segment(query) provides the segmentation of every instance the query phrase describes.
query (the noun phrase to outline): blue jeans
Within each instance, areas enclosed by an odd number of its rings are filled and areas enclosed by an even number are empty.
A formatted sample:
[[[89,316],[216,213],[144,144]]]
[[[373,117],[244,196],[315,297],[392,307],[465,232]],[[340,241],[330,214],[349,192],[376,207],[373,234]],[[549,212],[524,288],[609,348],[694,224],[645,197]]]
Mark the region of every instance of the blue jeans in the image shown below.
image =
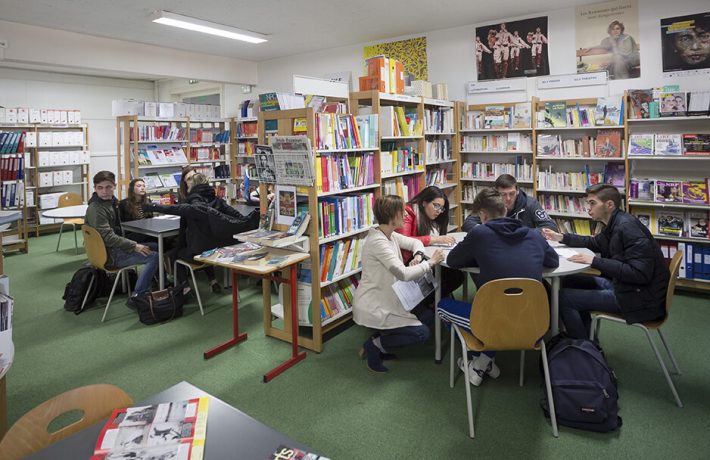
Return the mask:
[[[444,298],[439,302],[438,309],[438,313],[441,319],[446,322],[455,324],[460,328],[472,334],[473,333],[470,327],[470,316],[472,307],[471,303],[460,301],[450,298]],[[496,355],[494,351],[485,351],[484,354],[492,358]],[[480,353],[472,352],[469,354],[476,356]]]
[[[579,275],[573,275],[563,278],[559,295],[560,313],[568,334],[571,338],[588,339],[590,334],[591,318],[590,310],[620,314],[621,312],[613,288],[613,282],[607,278]]]
[[[110,251],[112,262],[112,267],[120,268],[138,264],[144,264],[143,268],[140,272],[134,290],[135,294],[142,294],[147,293],[150,289],[151,281],[158,268],[158,260],[157,243],[153,242],[148,242],[143,244],[147,246],[153,251],[150,255],[146,256],[137,252],[128,252],[115,248],[111,248]]]
[[[385,330],[380,330],[380,342],[384,350],[389,350],[427,341],[430,335],[430,331],[429,327],[433,324],[433,314],[432,310],[423,306],[418,306],[411,312],[424,324],[417,326],[409,326]]]

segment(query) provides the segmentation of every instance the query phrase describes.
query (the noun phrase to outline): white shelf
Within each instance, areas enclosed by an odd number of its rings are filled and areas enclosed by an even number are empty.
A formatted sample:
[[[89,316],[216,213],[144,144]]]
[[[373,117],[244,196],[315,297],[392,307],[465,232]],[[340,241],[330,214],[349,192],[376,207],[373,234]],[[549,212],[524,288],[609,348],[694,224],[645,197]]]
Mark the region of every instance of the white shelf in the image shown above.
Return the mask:
[[[254,154],[250,155],[244,154],[238,154],[237,153],[236,158],[246,158],[251,159],[255,158],[255,156]]]
[[[351,308],[324,320],[322,320],[321,325],[323,327],[330,323],[335,321],[340,318],[346,316],[352,312],[352,308]],[[279,303],[271,306],[271,313],[272,315],[282,319],[284,318],[283,306]],[[304,319],[299,317],[299,326],[305,326],[312,327],[312,324],[309,319]]]
[[[320,281],[320,286],[321,288],[336,283],[341,280],[345,279],[358,274],[362,272],[362,268],[358,268],[358,269],[348,272],[333,278],[332,280],[324,281]]]
[[[530,150],[461,150],[460,153],[464,154],[476,154],[481,153],[488,154],[492,153],[497,154],[530,154],[534,153]]]
[[[190,164],[206,164],[223,163],[227,164],[227,160],[223,159],[219,159],[217,160],[198,160],[190,161]]]
[[[706,237],[705,239],[701,238],[677,237],[676,236],[656,234],[652,234],[653,237],[659,239],[675,241],[679,242],[698,243],[702,243],[706,244],[710,242]],[[696,281],[702,281],[704,280],[694,279]],[[4,239],[3,242],[4,244]]]
[[[404,140],[416,140],[423,139],[423,136],[419,135],[419,136],[386,136],[381,137],[381,141],[385,141]]]
[[[183,118],[168,118],[152,117],[138,116],[137,119],[138,122],[153,122],[176,123],[187,123],[189,119],[185,117]],[[124,117],[130,119],[134,118],[134,115],[125,115],[123,116],[119,116],[118,118]],[[197,119],[192,121],[198,121]]]
[[[391,174],[387,175],[383,175],[381,176],[381,180],[391,179],[393,178],[405,176],[410,175],[419,174],[425,172],[424,170],[411,170],[413,171],[408,171]]]
[[[43,189],[60,187],[67,186],[73,186],[84,185],[88,183],[84,181],[82,182],[76,182],[65,184],[56,185],[48,186],[39,186],[38,189]]]
[[[376,184],[371,184],[363,186],[351,188],[335,190],[331,190],[326,192],[318,192],[318,198],[327,196],[336,195],[353,192],[375,189],[380,187],[380,184],[374,183]]]
[[[616,161],[623,162],[625,159],[621,157],[578,157],[556,156],[548,156],[538,155],[536,160],[553,161],[561,160],[568,161],[604,161],[602,162]]]
[[[436,99],[423,97],[422,99],[424,104],[427,105],[442,107],[446,107],[453,108],[454,104],[452,101]]]
[[[253,140],[258,139],[258,136],[237,136],[237,140]]]
[[[258,117],[237,117],[236,120],[236,122],[240,123],[241,122],[254,122],[258,121]]]
[[[228,146],[229,144],[230,143],[214,142],[202,142],[198,143],[191,143],[188,145],[192,148],[193,147],[199,148],[200,147],[215,147]]]
[[[629,160],[643,159],[658,160],[681,160],[685,161],[704,160],[710,160],[710,155],[698,155],[694,156],[680,155],[626,155]]]
[[[653,123],[675,121],[706,121],[710,120],[710,116],[680,116],[678,117],[663,117],[653,118],[635,119],[629,118],[627,123]]]
[[[409,103],[418,104],[422,102],[422,98],[419,96],[412,96],[400,94],[396,94],[384,93],[380,92],[379,95],[380,100],[383,101],[402,102]]]
[[[30,147],[28,148],[44,149],[65,148],[82,148],[82,150],[86,150],[88,145],[84,144],[71,144],[69,145],[49,145]],[[13,152],[12,154],[17,154],[17,152]]]
[[[427,136],[452,136],[456,134],[455,132],[425,132],[424,135]]]
[[[429,162],[427,161],[425,165],[426,166],[430,166],[444,164],[448,164],[455,163],[458,161],[454,159],[449,159],[451,160],[440,160]]]
[[[651,201],[629,200],[628,205],[641,206],[654,207],[667,208],[675,208],[698,209],[710,209],[710,205],[706,204],[697,204],[674,202],[659,202]]]
[[[625,126],[621,125],[598,126],[594,125],[596,126],[576,127],[577,126],[571,127],[540,127],[536,128],[536,131],[546,131],[544,132],[553,131],[562,131],[567,130],[571,131],[578,130],[589,130],[612,129],[616,129],[623,130]]]
[[[372,152],[380,149],[377,147],[373,147],[371,148],[367,148],[333,149],[322,149],[313,151],[317,154],[338,153],[349,153],[368,152]]]
[[[357,235],[368,232],[373,226],[365,226],[365,227],[349,232],[338,234],[340,235],[334,235],[327,237],[319,238],[318,243],[320,245],[351,237]]]
[[[460,129],[459,132],[463,134],[468,133],[495,133],[516,132],[531,132],[533,128],[498,128],[494,129],[490,128],[488,129]]]
[[[68,164],[54,165],[50,165],[34,167],[26,167],[26,169],[34,169],[36,168],[41,170],[42,169],[54,168],[61,167],[75,167],[88,165],[90,163],[81,163],[77,164]]]

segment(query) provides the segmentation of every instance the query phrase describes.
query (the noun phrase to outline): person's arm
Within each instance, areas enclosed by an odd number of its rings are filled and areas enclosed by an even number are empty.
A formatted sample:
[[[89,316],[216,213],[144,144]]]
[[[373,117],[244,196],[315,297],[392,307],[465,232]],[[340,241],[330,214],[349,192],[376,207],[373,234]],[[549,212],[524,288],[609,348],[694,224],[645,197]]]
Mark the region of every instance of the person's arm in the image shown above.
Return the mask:
[[[127,252],[134,251],[136,246],[136,242],[116,234],[111,225],[109,217],[109,211],[101,209],[101,205],[89,205],[86,216],[86,223],[90,226],[94,227],[101,236],[105,246],[109,248],[115,247]]]
[[[547,242],[543,240],[542,243],[545,247],[544,249],[544,253],[543,266],[549,268],[557,268],[559,265],[559,257],[556,251]]]
[[[431,267],[428,260],[413,266],[405,266],[398,256],[392,251],[392,247],[386,239],[375,239],[370,244],[376,245],[374,253],[377,254],[380,262],[397,280],[408,281],[417,279],[431,271]],[[392,238],[396,238],[398,243],[407,240],[411,243],[404,242],[408,247],[409,250],[423,250],[423,245],[418,241],[392,232]]]
[[[558,233],[558,228],[556,224],[550,217],[547,213],[542,206],[538,200],[528,199],[527,207],[526,211],[530,213],[535,228],[548,228]]]
[[[223,200],[219,200],[218,203],[217,210],[222,213],[231,217],[244,217],[241,213],[231,206],[230,206]]]
[[[472,230],[477,226],[481,224],[480,217],[476,213],[472,213],[465,219],[462,226],[462,230],[467,233],[468,233]]]
[[[589,249],[595,252],[601,252],[601,247],[597,240],[601,235],[593,236],[585,236],[569,233],[564,233],[561,242],[567,246],[572,247],[584,247]]]
[[[145,203],[141,206],[144,211],[160,212],[164,214],[177,215],[182,217],[186,217],[190,210],[191,205],[187,204],[165,205],[158,204],[154,203]]]
[[[655,242],[640,232],[626,231],[621,233],[624,250],[619,259],[615,258],[604,258],[595,256],[591,264],[592,268],[599,270],[603,275],[625,283],[643,285],[650,283],[653,279],[654,266],[655,262]]]
[[[446,259],[446,263],[449,267],[454,268],[474,267],[478,266],[475,256],[476,252],[476,241],[478,238],[479,232],[476,230],[468,233],[465,238],[450,251]]]

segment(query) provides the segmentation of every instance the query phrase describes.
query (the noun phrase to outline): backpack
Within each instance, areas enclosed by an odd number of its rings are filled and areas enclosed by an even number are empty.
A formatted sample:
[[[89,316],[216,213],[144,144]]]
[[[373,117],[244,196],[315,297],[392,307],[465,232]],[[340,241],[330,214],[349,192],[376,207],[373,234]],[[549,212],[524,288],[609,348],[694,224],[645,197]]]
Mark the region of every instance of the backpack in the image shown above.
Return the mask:
[[[622,419],[618,415],[618,395],[616,377],[608,365],[600,347],[592,341],[584,339],[574,339],[556,335],[550,342],[547,349],[549,371],[557,421],[561,425],[598,432],[613,431],[622,426]],[[544,400],[543,407],[546,416],[549,417],[548,401]],[[540,366],[542,373],[542,362]]]
[[[64,294],[62,298],[65,302],[64,306],[65,310],[70,311],[78,315],[82,312],[81,306],[86,295],[86,302],[85,307],[91,305],[100,295],[108,295],[112,285],[110,280],[106,272],[90,267],[82,267],[74,273],[70,282],[66,284]],[[87,297],[87,292],[93,275],[94,281]]]

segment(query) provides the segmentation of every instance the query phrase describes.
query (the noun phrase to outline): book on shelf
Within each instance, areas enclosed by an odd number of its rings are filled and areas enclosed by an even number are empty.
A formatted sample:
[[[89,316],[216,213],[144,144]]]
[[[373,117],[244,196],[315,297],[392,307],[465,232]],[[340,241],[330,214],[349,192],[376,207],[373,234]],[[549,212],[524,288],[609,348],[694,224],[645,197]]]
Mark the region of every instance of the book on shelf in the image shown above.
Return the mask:
[[[679,237],[683,236],[684,226],[685,228],[684,219],[684,213],[680,211],[671,211],[663,209],[659,209],[656,213],[658,234],[663,235]]]
[[[687,214],[686,224],[687,222],[687,237],[693,238],[708,239],[710,236],[708,232],[708,223],[710,215],[709,211],[689,211]]]
[[[629,144],[628,155],[654,155],[654,134],[631,134],[629,137]]]
[[[259,229],[264,230],[270,231],[272,228],[275,216],[275,202],[273,199],[269,204],[265,212],[260,214]]]
[[[518,103],[513,106],[513,128],[531,128],[532,124],[532,105],[529,101],[524,103]]]
[[[683,154],[689,156],[710,156],[710,134],[682,134]]]
[[[162,183],[165,188],[169,188],[178,187],[179,182],[175,180],[175,177],[170,173],[160,173],[159,176]]]
[[[655,192],[655,180],[646,178],[631,178],[629,186],[629,198],[644,201],[653,201]]]
[[[656,134],[654,142],[655,144],[655,155],[682,155],[682,138],[681,134]]]
[[[625,188],[625,165],[622,163],[607,163],[604,168],[604,183],[616,186],[616,187]]]
[[[506,127],[505,112],[505,106],[495,105],[493,106],[486,106],[484,110],[485,129],[502,129]]]
[[[630,119],[645,119],[650,118],[650,105],[653,101],[653,91],[649,89],[645,89],[641,90],[629,90],[630,110]]]
[[[683,192],[682,181],[662,180],[655,180],[655,190],[654,201],[661,202],[683,203]]]
[[[260,228],[237,234],[235,238],[242,241],[250,242],[272,247],[284,247],[292,244],[304,234],[310,220],[310,214],[306,212],[299,212],[287,231],[268,230]]]
[[[683,201],[684,203],[693,204],[710,204],[708,189],[710,188],[709,180],[707,178],[704,180],[697,180],[683,181],[682,185]]]
[[[545,102],[545,120],[547,124],[551,127],[556,128],[562,127],[563,128],[567,126],[566,117],[566,109],[567,109],[565,101],[551,101],[549,102]]]
[[[179,402],[170,402],[146,406],[126,408],[114,410],[108,421],[100,431],[91,460],[126,459],[152,459],[165,458],[191,460],[199,460],[203,459],[209,404],[209,398],[203,397]]]
[[[710,91],[692,91],[688,93],[688,116],[706,116],[710,115]]]
[[[621,141],[621,134],[620,130],[614,129],[606,130],[608,129],[600,129],[597,135],[595,145],[595,157],[614,158],[621,158],[622,154]]]
[[[635,216],[652,234],[658,234],[657,227],[657,223],[656,216],[654,208],[644,207],[632,207],[631,214]]]
[[[660,116],[664,117],[685,116],[687,111],[686,100],[686,92],[665,92],[660,94],[659,98],[660,110]]]
[[[537,154],[540,156],[545,156],[556,157],[560,156],[561,147],[560,146],[560,137],[556,135],[550,134],[539,134],[537,141]]]
[[[623,98],[620,96],[612,96],[608,97],[598,97],[595,112],[595,122],[597,126],[619,126],[623,125]]]

